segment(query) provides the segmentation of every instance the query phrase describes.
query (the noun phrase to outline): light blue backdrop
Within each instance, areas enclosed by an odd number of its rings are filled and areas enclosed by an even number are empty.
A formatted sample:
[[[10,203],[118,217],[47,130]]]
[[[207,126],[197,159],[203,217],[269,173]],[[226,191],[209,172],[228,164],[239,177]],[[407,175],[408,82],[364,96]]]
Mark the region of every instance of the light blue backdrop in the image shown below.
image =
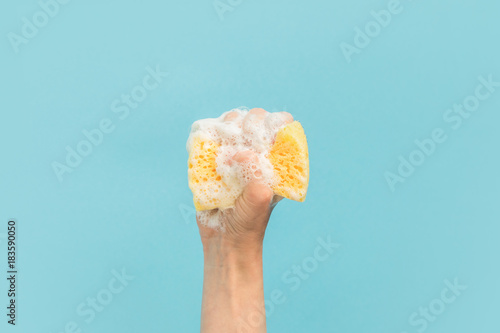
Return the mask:
[[[193,120],[215,116],[237,106],[262,107],[271,111],[286,110],[302,122],[308,136],[311,167],[310,187],[306,203],[282,202],[274,212],[265,241],[264,268],[269,332],[455,332],[499,332],[499,192],[500,88],[494,82],[486,85],[479,80],[500,82],[500,3],[489,1],[365,1],[257,1],[223,0],[215,9],[213,1],[78,1],[60,2],[25,0],[2,3],[0,12],[1,98],[0,232],[2,267],[6,264],[5,236],[8,218],[17,218],[19,229],[18,326],[6,325],[7,281],[0,282],[2,332],[198,332],[202,284],[202,253],[187,182],[185,143]],[[322,262],[315,255],[319,237],[336,243],[338,247]],[[70,157],[71,173],[66,168],[67,147],[89,154],[80,160]],[[270,299],[274,290],[284,293],[279,305]],[[133,93],[139,102],[122,102],[122,96]],[[94,144],[86,144],[85,130],[94,135]],[[465,101],[468,109],[446,111]],[[293,265],[302,265],[302,273],[293,273]],[[415,139],[426,144],[420,154]],[[438,142],[429,143],[436,129]],[[100,126],[109,133],[91,132]],[[159,71],[154,81],[149,72]]]

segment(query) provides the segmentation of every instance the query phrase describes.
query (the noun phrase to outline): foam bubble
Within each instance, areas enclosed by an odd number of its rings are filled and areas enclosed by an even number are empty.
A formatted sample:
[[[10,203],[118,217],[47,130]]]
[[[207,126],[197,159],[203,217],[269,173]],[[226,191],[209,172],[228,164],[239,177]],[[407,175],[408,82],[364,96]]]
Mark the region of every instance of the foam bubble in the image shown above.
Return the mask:
[[[220,185],[206,185],[203,189],[203,197],[199,199],[203,203],[215,202],[219,199],[225,199],[224,201],[234,202],[241,194],[246,184],[250,181],[256,179],[271,186],[274,174],[273,167],[267,156],[273,144],[279,129],[293,120],[290,114],[283,112],[268,113],[262,109],[254,109],[250,112],[247,108],[241,107],[226,112],[217,118],[202,119],[193,123],[187,143],[187,149],[190,154],[195,140],[212,141],[219,145],[218,153],[216,159],[216,171],[225,186]],[[221,227],[223,221],[224,209],[198,212],[197,217],[202,224],[214,228]],[[226,210],[233,207],[225,207]]]

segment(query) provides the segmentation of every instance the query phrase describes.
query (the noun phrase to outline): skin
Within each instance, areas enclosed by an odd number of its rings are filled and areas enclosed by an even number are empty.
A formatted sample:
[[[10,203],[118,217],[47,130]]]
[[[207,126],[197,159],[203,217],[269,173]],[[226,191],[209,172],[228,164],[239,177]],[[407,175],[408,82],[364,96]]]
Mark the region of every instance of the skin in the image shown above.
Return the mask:
[[[259,333],[266,332],[266,323],[264,302],[262,256],[264,235],[272,210],[283,197],[276,196],[268,186],[260,181],[261,171],[256,169],[251,180],[245,188],[241,196],[236,200],[234,208],[222,212],[221,217],[224,230],[215,230],[198,223],[204,254],[204,275],[201,326],[201,333],[251,332]],[[242,129],[260,125],[269,113],[262,109],[252,109],[242,121]],[[253,161],[256,157],[252,151],[248,150],[236,154],[233,158],[234,163],[248,163]],[[230,113],[225,117],[225,121],[238,121],[238,116]],[[293,117],[287,113],[286,123],[293,122]]]

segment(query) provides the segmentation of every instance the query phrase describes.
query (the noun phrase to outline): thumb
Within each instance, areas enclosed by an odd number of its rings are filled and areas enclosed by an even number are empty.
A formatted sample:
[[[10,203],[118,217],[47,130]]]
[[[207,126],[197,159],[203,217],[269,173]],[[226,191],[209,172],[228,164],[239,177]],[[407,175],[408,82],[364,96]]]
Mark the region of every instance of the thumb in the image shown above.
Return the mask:
[[[267,211],[270,207],[273,197],[273,191],[266,184],[253,180],[246,185],[240,198],[248,207],[250,209],[257,211]]]
[[[269,208],[273,199],[274,193],[270,187],[262,181],[262,172],[258,166],[258,159],[255,153],[250,150],[238,152],[238,153],[234,155],[233,160],[247,168],[249,170],[248,174],[250,178],[241,195],[238,201],[245,206],[246,210],[257,211],[267,211]]]

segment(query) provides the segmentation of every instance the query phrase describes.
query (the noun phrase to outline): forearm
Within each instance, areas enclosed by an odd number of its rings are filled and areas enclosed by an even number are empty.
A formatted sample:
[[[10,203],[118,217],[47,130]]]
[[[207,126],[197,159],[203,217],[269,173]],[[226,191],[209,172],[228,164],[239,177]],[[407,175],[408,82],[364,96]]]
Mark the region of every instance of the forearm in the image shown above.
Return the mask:
[[[238,248],[233,244],[229,244],[220,237],[204,242],[204,276],[201,327],[201,333],[213,333],[240,332],[259,333],[266,332],[264,300],[262,261],[262,243]]]

